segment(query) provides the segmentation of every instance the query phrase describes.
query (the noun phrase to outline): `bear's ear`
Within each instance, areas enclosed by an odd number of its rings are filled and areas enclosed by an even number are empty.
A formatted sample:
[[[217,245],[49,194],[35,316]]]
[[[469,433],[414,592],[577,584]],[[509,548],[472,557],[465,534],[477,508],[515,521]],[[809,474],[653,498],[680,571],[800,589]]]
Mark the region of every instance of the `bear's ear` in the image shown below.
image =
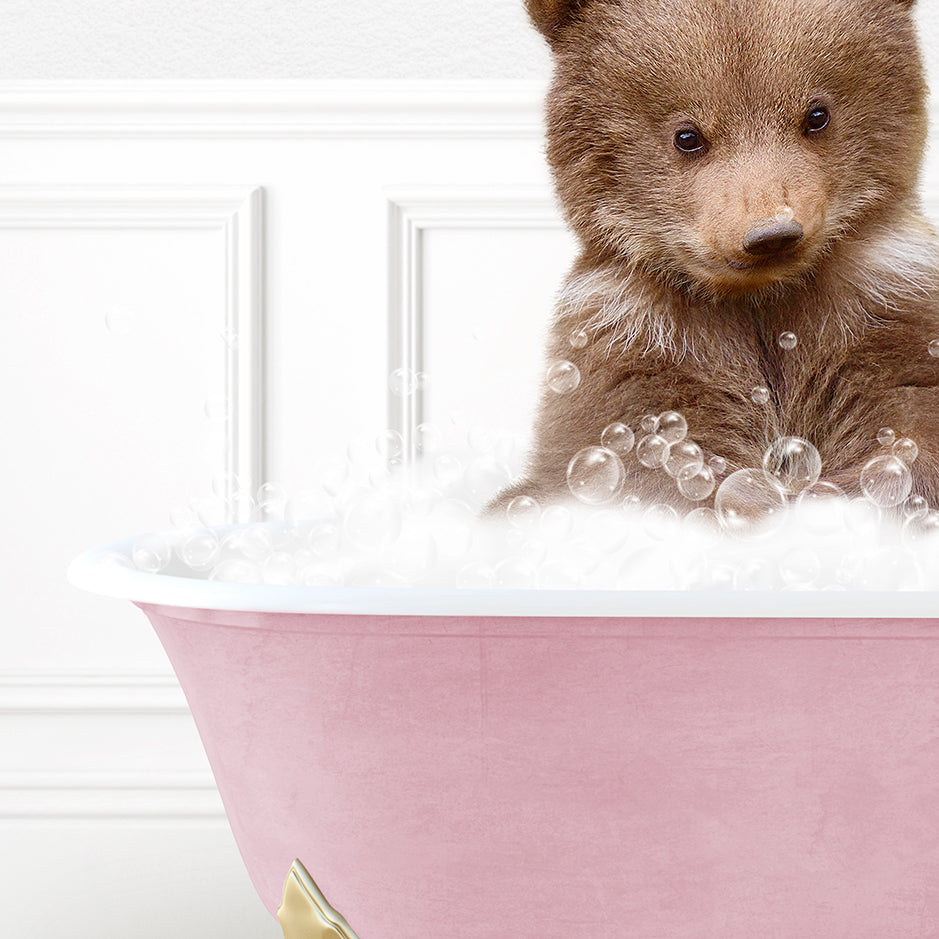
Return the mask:
[[[571,19],[575,12],[586,4],[587,0],[525,0],[526,8],[533,23],[550,43],[557,39],[562,27]]]

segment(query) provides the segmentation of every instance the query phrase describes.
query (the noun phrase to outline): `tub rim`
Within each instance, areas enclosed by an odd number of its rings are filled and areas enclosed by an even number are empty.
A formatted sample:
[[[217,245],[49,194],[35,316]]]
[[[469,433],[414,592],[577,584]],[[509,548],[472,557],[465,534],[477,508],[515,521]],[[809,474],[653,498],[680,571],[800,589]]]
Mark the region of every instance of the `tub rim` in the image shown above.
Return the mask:
[[[236,583],[143,572],[115,562],[116,554],[128,554],[137,537],[131,537],[87,550],[72,561],[66,575],[71,585],[95,594],[146,604],[177,608],[264,613],[490,617],[746,618],[939,619],[939,591],[828,591],[806,590],[746,591],[721,590],[618,590],[596,591],[577,589],[474,589],[281,586]]]

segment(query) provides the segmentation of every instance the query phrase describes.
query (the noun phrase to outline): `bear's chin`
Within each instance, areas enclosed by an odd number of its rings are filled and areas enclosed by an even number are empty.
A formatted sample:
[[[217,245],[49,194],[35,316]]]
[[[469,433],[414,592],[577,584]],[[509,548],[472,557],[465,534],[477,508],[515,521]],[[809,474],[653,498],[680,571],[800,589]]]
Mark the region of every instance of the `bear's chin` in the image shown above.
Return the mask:
[[[755,298],[777,294],[803,282],[812,271],[813,259],[804,254],[777,257],[772,259],[745,261],[732,258],[715,259],[704,262],[697,260],[685,264],[677,279],[681,280],[685,289],[693,295],[713,300]]]

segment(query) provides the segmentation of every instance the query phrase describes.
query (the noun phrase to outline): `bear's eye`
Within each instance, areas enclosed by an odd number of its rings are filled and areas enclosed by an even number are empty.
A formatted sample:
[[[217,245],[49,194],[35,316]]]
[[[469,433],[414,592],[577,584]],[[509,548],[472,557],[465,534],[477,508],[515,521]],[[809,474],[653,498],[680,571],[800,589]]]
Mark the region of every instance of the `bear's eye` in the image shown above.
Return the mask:
[[[674,144],[677,149],[687,154],[700,153],[706,149],[707,143],[704,137],[698,129],[693,127],[687,127],[677,130],[674,136]]]
[[[824,105],[814,105],[807,113],[804,119],[803,124],[804,132],[808,134],[815,133],[825,129],[828,125],[830,121],[830,112]]]

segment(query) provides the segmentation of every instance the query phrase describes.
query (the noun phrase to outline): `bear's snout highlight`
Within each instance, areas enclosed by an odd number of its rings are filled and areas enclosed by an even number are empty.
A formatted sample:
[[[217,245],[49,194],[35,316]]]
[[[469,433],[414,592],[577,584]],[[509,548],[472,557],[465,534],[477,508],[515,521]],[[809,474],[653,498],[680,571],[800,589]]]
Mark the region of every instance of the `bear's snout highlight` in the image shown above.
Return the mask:
[[[781,219],[777,217],[755,225],[748,231],[743,240],[743,250],[748,254],[761,258],[778,255],[791,250],[802,240],[804,233],[803,226],[793,219]]]

